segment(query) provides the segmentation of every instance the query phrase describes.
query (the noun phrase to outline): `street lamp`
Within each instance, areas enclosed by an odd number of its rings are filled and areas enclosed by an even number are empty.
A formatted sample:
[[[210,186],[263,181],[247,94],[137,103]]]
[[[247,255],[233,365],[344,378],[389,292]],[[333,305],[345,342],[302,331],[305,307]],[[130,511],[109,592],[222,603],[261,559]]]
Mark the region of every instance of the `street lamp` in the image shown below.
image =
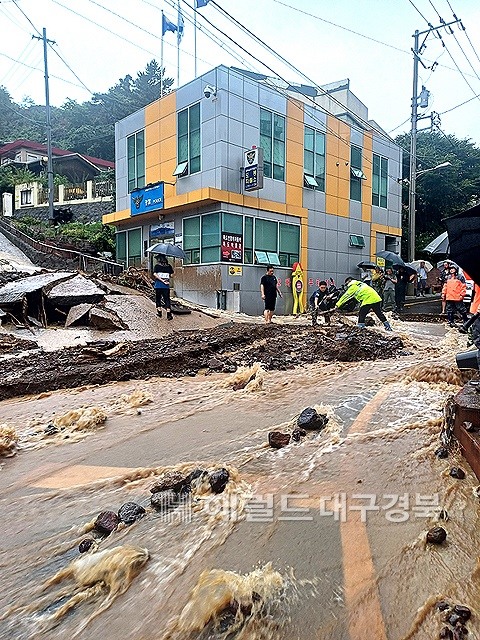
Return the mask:
[[[409,231],[408,254],[408,263],[412,263],[415,259],[416,213],[416,178],[428,172],[434,171],[451,165],[451,162],[446,161],[428,169],[411,172],[410,179],[408,183],[409,189]]]

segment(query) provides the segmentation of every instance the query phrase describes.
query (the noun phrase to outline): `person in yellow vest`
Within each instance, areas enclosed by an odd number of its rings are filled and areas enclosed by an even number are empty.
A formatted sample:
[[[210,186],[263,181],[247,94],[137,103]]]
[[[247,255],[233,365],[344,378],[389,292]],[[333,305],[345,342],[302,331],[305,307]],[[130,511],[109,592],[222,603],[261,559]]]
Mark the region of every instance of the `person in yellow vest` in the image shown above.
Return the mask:
[[[349,277],[344,281],[347,288],[345,292],[340,298],[336,304],[336,308],[340,309],[344,304],[353,298],[361,303],[358,316],[358,322],[357,326],[364,328],[367,314],[372,310],[383,324],[387,331],[393,331],[381,308],[382,297],[370,286],[362,282]]]

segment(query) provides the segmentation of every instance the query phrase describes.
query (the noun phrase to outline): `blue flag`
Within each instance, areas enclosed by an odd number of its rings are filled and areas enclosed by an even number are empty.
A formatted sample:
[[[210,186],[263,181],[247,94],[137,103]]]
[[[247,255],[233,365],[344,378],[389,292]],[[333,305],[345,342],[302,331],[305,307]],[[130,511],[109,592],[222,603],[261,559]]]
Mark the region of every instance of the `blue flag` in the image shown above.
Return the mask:
[[[162,14],[162,36],[164,36],[167,31],[176,32],[177,32],[177,25],[170,21]]]
[[[195,8],[197,9],[206,6],[210,0],[195,0]]]
[[[180,9],[180,6],[178,6],[177,30],[177,42],[179,45],[181,41],[183,36],[184,30],[184,21],[183,16]]]

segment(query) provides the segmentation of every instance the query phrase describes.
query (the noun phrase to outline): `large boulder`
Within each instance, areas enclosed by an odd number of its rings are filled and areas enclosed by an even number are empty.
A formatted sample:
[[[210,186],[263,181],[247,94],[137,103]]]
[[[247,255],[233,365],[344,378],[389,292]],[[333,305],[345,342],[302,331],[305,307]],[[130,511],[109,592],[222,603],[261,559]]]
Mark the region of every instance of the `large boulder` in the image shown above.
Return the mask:
[[[270,447],[278,449],[282,448],[288,445],[290,441],[290,434],[286,434],[278,431],[272,431],[274,432],[269,432],[268,437],[268,442]]]
[[[212,492],[218,494],[223,492],[229,480],[229,472],[224,468],[211,472],[209,479],[209,481]]]
[[[117,528],[119,521],[118,515],[112,511],[102,511],[98,516],[94,524],[94,529],[103,535],[108,535]]]

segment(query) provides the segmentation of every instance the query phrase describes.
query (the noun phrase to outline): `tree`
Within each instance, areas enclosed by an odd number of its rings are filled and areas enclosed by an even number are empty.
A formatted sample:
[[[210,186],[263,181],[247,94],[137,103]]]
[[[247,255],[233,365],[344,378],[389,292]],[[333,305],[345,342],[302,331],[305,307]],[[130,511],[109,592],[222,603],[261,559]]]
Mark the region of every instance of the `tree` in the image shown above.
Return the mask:
[[[480,150],[468,139],[461,140],[452,135],[447,135],[440,132],[421,131],[417,137],[417,171],[430,168],[447,161],[451,163],[450,166],[420,175],[417,179],[416,188],[416,248],[419,252],[428,242],[446,229],[443,220],[472,206],[480,197]],[[396,138],[396,142],[404,149],[403,160],[403,177],[408,180],[410,156],[405,150],[410,148],[410,134],[404,134]],[[408,225],[408,185],[402,189],[403,223],[404,232]]]

